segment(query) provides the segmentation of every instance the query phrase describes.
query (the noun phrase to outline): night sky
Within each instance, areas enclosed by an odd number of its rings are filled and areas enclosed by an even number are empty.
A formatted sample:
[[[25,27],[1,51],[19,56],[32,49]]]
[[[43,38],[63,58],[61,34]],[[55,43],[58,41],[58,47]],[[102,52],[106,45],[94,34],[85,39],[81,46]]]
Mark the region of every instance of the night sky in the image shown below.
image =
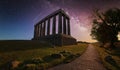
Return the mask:
[[[102,10],[106,10],[110,8],[116,8],[114,7],[120,8],[120,0],[0,0],[0,40],[14,40],[16,39],[27,40],[25,39],[30,40],[32,37],[33,39],[34,26],[36,23],[49,14],[61,8],[62,9],[70,16],[71,20],[71,31],[72,36],[76,38],[77,40],[82,41],[86,41],[91,42],[93,41],[90,36],[91,22],[92,18],[91,17],[92,11],[94,8],[98,8]]]

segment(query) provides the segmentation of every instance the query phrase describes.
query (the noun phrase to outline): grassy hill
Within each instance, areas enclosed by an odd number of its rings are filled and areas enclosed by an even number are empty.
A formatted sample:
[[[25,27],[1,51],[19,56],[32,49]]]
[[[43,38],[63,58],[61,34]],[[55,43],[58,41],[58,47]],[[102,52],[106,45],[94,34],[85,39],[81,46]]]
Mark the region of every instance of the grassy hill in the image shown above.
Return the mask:
[[[65,46],[61,47],[56,46],[56,47],[50,44],[45,42],[37,41],[21,40],[13,40],[9,41],[10,40],[6,41],[0,41],[0,68],[4,68],[9,62],[14,60],[15,61],[19,62],[19,66],[15,67],[16,69],[21,70],[19,69],[24,70],[22,69],[28,70],[32,70],[32,68],[35,69],[37,68],[44,69],[55,65],[58,64],[71,61],[73,59],[81,55],[85,50],[87,46],[87,44],[81,43],[83,44],[79,43],[78,44],[78,45]],[[26,67],[27,65],[27,69],[25,69]]]

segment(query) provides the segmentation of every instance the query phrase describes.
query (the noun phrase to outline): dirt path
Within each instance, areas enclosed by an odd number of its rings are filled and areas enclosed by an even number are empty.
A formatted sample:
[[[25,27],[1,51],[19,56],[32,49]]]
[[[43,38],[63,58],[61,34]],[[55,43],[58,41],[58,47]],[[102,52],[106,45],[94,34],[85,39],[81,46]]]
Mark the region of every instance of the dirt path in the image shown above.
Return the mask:
[[[48,69],[49,70],[106,70],[102,64],[98,53],[94,47],[93,45],[89,44],[89,45],[86,51],[84,51],[86,52],[82,54],[84,55],[82,55],[78,58],[70,63],[66,64],[62,64],[52,68]]]

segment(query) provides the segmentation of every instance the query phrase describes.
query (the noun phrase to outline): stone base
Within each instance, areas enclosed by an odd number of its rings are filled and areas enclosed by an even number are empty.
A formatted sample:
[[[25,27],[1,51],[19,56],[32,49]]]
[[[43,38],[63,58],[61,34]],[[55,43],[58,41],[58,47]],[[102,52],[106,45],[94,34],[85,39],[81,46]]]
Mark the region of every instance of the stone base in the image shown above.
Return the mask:
[[[58,46],[71,45],[76,45],[77,44],[76,39],[68,35],[62,34],[54,34],[56,35],[51,35],[43,37],[35,38],[31,39],[34,40],[38,40],[50,42],[52,44]]]

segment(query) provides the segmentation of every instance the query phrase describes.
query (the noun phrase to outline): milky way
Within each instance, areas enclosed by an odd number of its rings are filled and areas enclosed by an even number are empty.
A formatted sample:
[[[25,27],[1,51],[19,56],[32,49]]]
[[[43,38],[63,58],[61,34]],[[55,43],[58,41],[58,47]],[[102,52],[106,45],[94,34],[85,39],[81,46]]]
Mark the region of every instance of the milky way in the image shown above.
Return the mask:
[[[43,18],[49,14],[55,11],[56,10],[61,8],[62,9],[70,16],[71,20],[71,26],[72,36],[76,38],[81,41],[92,41],[90,35],[90,31],[92,18],[91,17],[93,12],[91,11],[95,8],[98,8],[104,11],[105,10],[110,9],[108,8],[113,8],[118,7],[119,9],[120,4],[120,0],[0,0],[0,40],[5,39],[3,40],[10,39],[31,39],[33,36],[34,24],[35,24],[41,20]]]

